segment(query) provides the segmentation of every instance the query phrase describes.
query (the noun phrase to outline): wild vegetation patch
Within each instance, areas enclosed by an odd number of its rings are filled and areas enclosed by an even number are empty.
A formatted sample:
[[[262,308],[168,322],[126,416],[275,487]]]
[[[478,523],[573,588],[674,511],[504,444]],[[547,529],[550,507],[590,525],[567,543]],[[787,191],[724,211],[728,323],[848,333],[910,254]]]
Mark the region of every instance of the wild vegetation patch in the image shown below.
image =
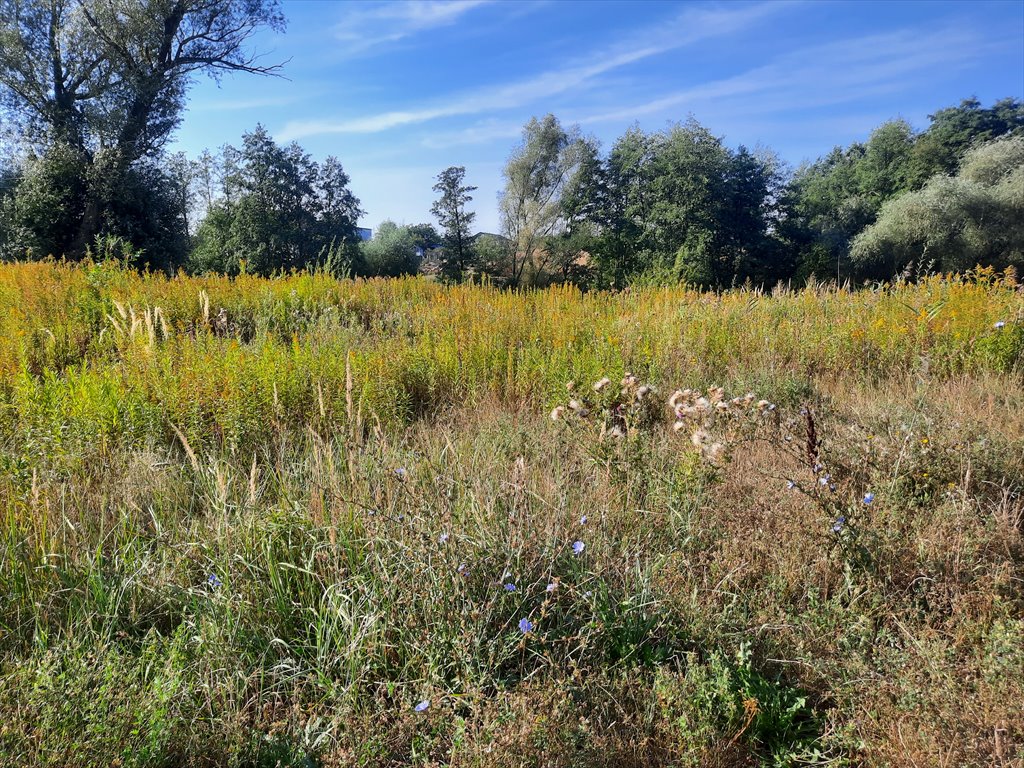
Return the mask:
[[[102,265],[43,262],[0,268],[0,676],[0,753],[25,765],[722,765],[1014,765],[1024,757],[1021,726],[1024,550],[1024,301],[1013,276],[986,271],[856,292],[813,286],[799,291],[702,293],[680,288],[592,294],[565,287],[517,294],[479,286],[442,287],[420,279],[345,281],[306,272],[275,278],[168,278]]]

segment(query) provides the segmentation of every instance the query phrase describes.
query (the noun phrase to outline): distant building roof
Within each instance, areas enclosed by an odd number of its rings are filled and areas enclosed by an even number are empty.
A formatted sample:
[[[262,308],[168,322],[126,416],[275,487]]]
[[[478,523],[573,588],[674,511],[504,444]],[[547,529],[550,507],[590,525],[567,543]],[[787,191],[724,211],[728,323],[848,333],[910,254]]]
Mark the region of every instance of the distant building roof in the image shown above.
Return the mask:
[[[362,241],[369,241],[372,237],[372,229],[368,228],[358,227],[356,229],[357,234]]]
[[[479,238],[488,238],[495,239],[501,241],[507,241],[507,238],[500,234],[492,233],[481,231],[472,236],[472,239],[475,240]]]

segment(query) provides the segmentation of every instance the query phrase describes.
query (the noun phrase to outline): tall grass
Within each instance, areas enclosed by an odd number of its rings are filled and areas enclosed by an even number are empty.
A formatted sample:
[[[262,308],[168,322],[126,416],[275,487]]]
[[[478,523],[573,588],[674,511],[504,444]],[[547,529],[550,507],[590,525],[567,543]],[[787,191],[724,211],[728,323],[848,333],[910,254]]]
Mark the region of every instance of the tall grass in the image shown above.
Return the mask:
[[[0,754],[13,765],[1012,765],[1023,759],[1024,591],[1024,298],[1012,277],[984,273],[860,291],[830,288],[702,294],[681,288],[583,294],[569,287],[514,294],[480,286],[443,287],[421,280],[338,281],[322,275],[169,279],[98,265],[35,263],[0,267]],[[738,405],[677,421],[666,403],[675,387],[693,387],[714,400],[711,384],[770,403],[740,419]],[[640,408],[638,382],[656,388]],[[638,378],[618,392],[627,370]]]

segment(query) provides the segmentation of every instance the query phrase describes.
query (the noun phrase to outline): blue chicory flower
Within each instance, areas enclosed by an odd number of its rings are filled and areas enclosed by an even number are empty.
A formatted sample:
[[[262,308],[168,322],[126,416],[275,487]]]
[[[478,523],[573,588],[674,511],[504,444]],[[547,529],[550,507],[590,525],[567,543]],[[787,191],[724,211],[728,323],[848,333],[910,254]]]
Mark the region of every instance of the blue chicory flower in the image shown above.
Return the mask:
[[[519,621],[518,626],[521,632],[525,634],[531,632],[534,627],[533,623],[529,621],[529,619],[524,617]]]
[[[510,582],[503,585],[506,592],[515,592],[517,588],[515,584]]]
[[[846,520],[845,516],[840,516],[836,521],[832,528],[835,533],[839,533],[842,529],[845,524]]]
[[[207,582],[212,588],[217,588],[223,585],[221,581],[216,574],[212,573],[207,577]]]
[[[558,585],[554,582],[552,582],[547,584],[546,588],[546,592],[550,593],[555,591]]]
[[[585,543],[580,540],[578,540],[573,543],[572,548],[574,553],[578,555],[582,553],[585,547]]]
[[[419,713],[424,711],[429,708],[430,704],[431,703],[429,699],[425,699],[418,703],[415,707],[415,711]]]
[[[863,500],[863,504],[870,504],[874,501],[875,495],[873,492],[869,492],[864,495]]]

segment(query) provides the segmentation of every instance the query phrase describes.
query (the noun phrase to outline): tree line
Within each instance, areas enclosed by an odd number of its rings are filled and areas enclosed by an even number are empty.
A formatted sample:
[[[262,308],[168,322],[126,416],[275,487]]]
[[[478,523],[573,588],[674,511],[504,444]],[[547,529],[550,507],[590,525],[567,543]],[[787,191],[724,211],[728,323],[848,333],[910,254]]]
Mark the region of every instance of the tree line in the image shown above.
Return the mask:
[[[243,136],[241,144],[192,159],[165,151],[167,142],[180,122],[189,85],[196,76],[238,71],[274,77],[281,65],[263,62],[247,45],[258,28],[282,29],[285,23],[277,0],[145,0],[127,5],[116,0],[0,0],[0,111],[5,151],[0,158],[0,259],[120,255],[140,268],[176,271],[268,274],[318,266],[353,275],[399,275],[425,271],[449,281],[483,278],[514,287],[566,282],[609,288],[683,281],[706,288],[820,279],[883,281],[904,274],[1024,265],[1024,103],[1011,98],[985,106],[973,98],[935,112],[922,132],[899,119],[882,124],[867,138],[792,170],[769,149],[732,148],[693,118],[652,133],[633,126],[604,151],[597,141],[550,115],[528,121],[504,168],[499,233],[474,233],[473,187],[461,165],[442,170],[435,181],[434,223],[401,226],[387,220],[367,243],[356,232],[362,209],[338,158],[316,161],[297,144],[278,145],[261,125]]]
[[[1000,268],[1024,266],[1024,102],[1005,98],[989,107],[970,99],[931,114],[929,127],[917,133],[905,120],[888,121],[874,130],[866,141],[836,148],[824,157],[792,171],[771,150],[732,149],[693,118],[658,132],[630,128],[605,152],[576,128],[564,129],[553,115],[529,121],[505,168],[501,212],[506,259],[499,272],[513,285],[569,280],[616,288],[639,282],[663,284],[680,281],[711,289],[743,284],[768,285],[811,278],[859,281],[889,280],[909,272],[964,271],[978,264]]]

